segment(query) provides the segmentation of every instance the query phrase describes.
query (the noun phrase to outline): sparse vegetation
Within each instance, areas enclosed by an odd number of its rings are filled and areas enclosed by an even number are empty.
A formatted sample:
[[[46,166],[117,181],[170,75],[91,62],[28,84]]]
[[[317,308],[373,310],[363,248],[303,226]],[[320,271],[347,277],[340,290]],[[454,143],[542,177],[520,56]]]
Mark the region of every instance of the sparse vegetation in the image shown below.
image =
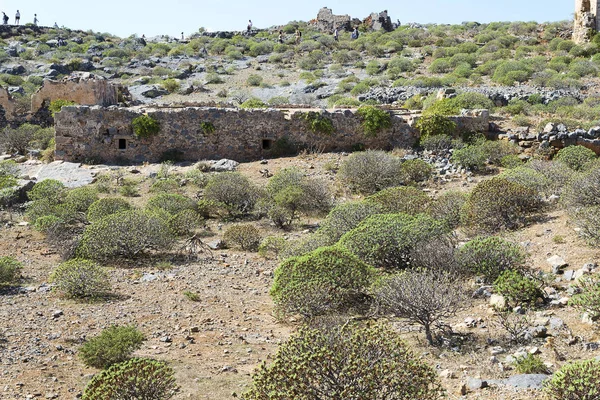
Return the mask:
[[[79,350],[80,357],[86,365],[92,367],[100,369],[105,369],[114,364],[123,362],[127,360],[135,350],[139,349],[145,339],[144,335],[134,326],[117,326],[116,325],[105,329],[97,336],[86,342]]]

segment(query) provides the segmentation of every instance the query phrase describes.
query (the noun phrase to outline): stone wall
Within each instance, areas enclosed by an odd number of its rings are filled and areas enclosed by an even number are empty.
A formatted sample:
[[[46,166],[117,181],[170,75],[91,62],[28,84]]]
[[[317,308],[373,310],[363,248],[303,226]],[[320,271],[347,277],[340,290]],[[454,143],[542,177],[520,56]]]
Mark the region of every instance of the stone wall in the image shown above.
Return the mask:
[[[33,115],[44,106],[44,101],[48,103],[55,100],[60,99],[71,101],[83,105],[97,105],[106,106],[118,104],[118,90],[117,86],[111,83],[105,78],[88,73],[78,73],[71,75],[60,81],[45,80],[42,87],[38,91],[32,95],[31,104],[31,111]]]
[[[332,10],[326,7],[322,7],[318,12],[315,25],[320,31],[327,32],[333,32],[335,28],[340,30],[345,30],[349,31],[353,29],[352,24],[352,18],[348,15],[334,15]]]
[[[101,160],[105,162],[122,162],[135,163],[159,161],[166,151],[177,151],[185,160],[192,160],[229,158],[239,161],[249,161],[274,156],[274,149],[279,139],[285,138],[300,148],[311,148],[323,151],[349,151],[359,144],[372,148],[389,150],[395,147],[411,147],[419,136],[418,132],[410,126],[408,116],[392,114],[392,127],[371,138],[365,137],[360,118],[351,110],[322,111],[322,115],[332,121],[335,131],[330,135],[312,132],[305,118],[307,111],[270,109],[264,110],[251,110],[198,107],[154,109],[135,108],[71,106],[65,107],[55,117],[56,143],[56,159],[70,161]],[[133,119],[146,113],[160,123],[160,132],[152,137],[139,139],[133,134],[132,123]],[[462,126],[472,127],[475,119],[481,127],[481,117],[459,116]],[[214,132],[204,132],[201,124],[210,122],[214,127]]]
[[[15,105],[13,100],[11,96],[6,88],[0,87],[0,108],[1,106],[0,115],[0,127],[5,126],[7,122],[16,119],[14,114],[15,110]]]
[[[589,41],[595,32],[597,32],[600,25],[599,5],[600,1],[598,0],[576,0],[575,3],[574,24],[573,35],[573,41],[579,44],[584,43]]]

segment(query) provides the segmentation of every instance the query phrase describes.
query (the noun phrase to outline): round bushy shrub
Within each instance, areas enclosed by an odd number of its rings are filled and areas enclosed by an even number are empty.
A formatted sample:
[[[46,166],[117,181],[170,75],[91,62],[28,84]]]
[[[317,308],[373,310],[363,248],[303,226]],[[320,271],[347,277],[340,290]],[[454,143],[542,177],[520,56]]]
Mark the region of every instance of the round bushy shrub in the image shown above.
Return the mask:
[[[76,253],[81,257],[100,260],[122,257],[135,257],[149,249],[163,250],[168,249],[173,240],[173,236],[165,220],[154,213],[140,210],[130,210],[107,216],[86,227],[82,239]]]
[[[484,238],[477,238],[468,242],[457,251],[456,258],[458,262],[465,271],[484,276],[487,282],[492,282],[506,270],[515,270],[521,268],[527,257],[526,254],[520,245],[515,243],[510,242],[498,237],[493,236]]]
[[[582,170],[587,163],[595,159],[596,155],[594,151],[585,147],[581,146],[569,146],[560,150],[555,156],[555,160],[561,162],[565,164],[570,168],[574,170],[578,171]]]
[[[320,231],[318,231],[303,238],[287,242],[280,255],[282,259],[301,256],[305,255],[321,247],[330,246],[336,243],[338,240],[334,240],[325,233]]]
[[[425,136],[420,139],[420,146],[426,150],[430,151],[434,153],[444,153],[448,152],[452,147],[453,149],[454,139],[450,135],[442,134],[437,135],[433,135]]]
[[[382,151],[369,150],[364,152],[352,153],[341,165],[338,174],[339,179],[353,191],[365,194],[370,194],[389,187],[401,185],[401,160]]]
[[[335,242],[344,234],[358,226],[364,219],[373,215],[383,213],[383,207],[374,202],[361,201],[343,203],[333,208],[326,218],[321,223],[319,232],[329,237]]]
[[[194,200],[178,194],[162,193],[149,199],[146,207],[152,211],[161,210],[171,215],[175,215],[184,210],[195,210],[196,206],[196,202]]]
[[[389,112],[373,106],[362,106],[356,111],[362,120],[362,126],[366,136],[371,136],[373,137],[383,130],[391,127],[392,125],[391,117]]]
[[[61,264],[55,269],[51,275],[51,280],[55,285],[56,290],[71,298],[93,298],[100,297],[107,294],[110,290],[109,275],[101,266],[92,261],[81,259],[73,259]]]
[[[553,400],[594,400],[600,398],[600,360],[591,360],[577,361],[565,365],[558,371],[554,373],[551,379],[546,382],[544,386],[544,390]]]
[[[237,224],[227,228],[223,236],[223,240],[228,246],[237,247],[243,250],[250,251],[257,251],[261,241],[261,235],[259,230],[252,224]]]
[[[93,338],[82,345],[79,350],[79,356],[87,366],[102,369],[107,368],[114,364],[126,361],[134,351],[140,348],[145,339],[144,335],[133,326],[112,326],[103,330],[100,335]]]
[[[596,245],[600,244],[600,206],[592,206],[590,207],[582,207],[573,213],[573,219],[575,223],[580,229],[579,234],[591,245]]]
[[[22,264],[14,258],[9,256],[2,256],[0,259],[0,284],[5,284],[13,282],[22,268]]]
[[[277,236],[266,236],[261,242],[258,248],[258,252],[261,256],[266,258],[272,253],[276,257],[282,252],[286,245],[286,241],[283,237]]]
[[[523,162],[517,155],[513,154],[508,154],[510,155],[505,155],[500,158],[500,165],[504,168],[511,169],[519,167],[523,165]]]
[[[586,276],[579,279],[577,286],[578,286],[579,292],[571,298],[569,304],[573,305],[582,309],[593,317],[600,317],[600,279],[596,276]]]
[[[247,400],[290,399],[304,400],[321,399],[357,399],[434,400],[444,398],[444,392],[440,385],[435,371],[410,352],[407,346],[394,331],[382,325],[368,327],[350,325],[342,328],[338,327],[320,330],[303,328],[280,347],[272,365],[262,364],[253,376],[252,388],[242,396]]]
[[[133,131],[136,137],[141,138],[145,138],[150,137],[157,134],[160,130],[160,126],[157,120],[150,116],[146,115],[141,115],[141,116],[134,118],[132,122]]]
[[[246,214],[252,211],[259,197],[259,191],[246,177],[239,173],[235,172],[225,172],[214,175],[210,178],[206,186],[204,194],[206,199],[225,205],[229,209],[230,213]]]
[[[561,162],[553,161],[531,160],[525,165],[528,167],[542,174],[546,178],[547,184],[545,191],[547,195],[561,195],[569,186],[569,182],[576,176],[577,172],[574,171]]]
[[[64,201],[65,204],[72,208],[77,212],[81,212],[86,213],[91,204],[98,200],[98,192],[95,188],[91,187],[81,187],[75,189],[69,190],[66,194]]]
[[[541,173],[533,169],[523,166],[513,168],[505,171],[501,174],[499,176],[509,181],[517,183],[525,187],[534,190],[537,194],[545,193],[549,183],[548,178]]]
[[[454,229],[460,225],[461,217],[461,211],[468,198],[468,194],[463,192],[455,191],[448,191],[429,203],[427,210],[427,213],[435,219],[440,221],[444,221],[449,229]]]
[[[281,169],[269,181],[267,185],[266,190],[271,200],[287,217],[283,224],[276,224],[280,226],[289,225],[296,218],[299,212],[306,213],[323,213],[330,210],[332,203],[332,197],[327,185],[324,181],[305,176],[307,175],[296,167]]]
[[[482,146],[476,145],[470,145],[460,149],[456,149],[453,153],[451,159],[452,162],[457,164],[464,168],[474,171],[479,171],[484,169],[488,160],[488,156],[485,150]]]
[[[168,225],[171,230],[173,234],[179,237],[187,235],[191,233],[202,223],[203,219],[201,215],[195,210],[191,209],[184,209],[176,214],[171,216],[167,219]]]
[[[463,209],[463,222],[475,231],[494,232],[505,229],[515,229],[524,225],[529,217],[541,210],[542,206],[541,198],[534,190],[501,177],[494,178],[478,183],[472,192]]]
[[[448,234],[448,230],[443,221],[437,221],[430,217],[422,214],[414,216],[406,214],[382,214],[369,217],[358,226],[341,237],[339,244],[345,247],[355,254],[363,261],[375,267],[391,268],[404,268],[410,265],[410,254],[416,243]]]
[[[428,180],[432,176],[434,168],[428,163],[420,159],[411,159],[413,160],[408,160],[402,163],[400,171],[403,180],[405,184],[422,182]]]
[[[420,117],[414,126],[419,130],[422,138],[440,135],[452,136],[456,130],[456,123],[448,118],[447,116],[435,112],[433,113],[429,113]]]
[[[337,246],[330,246],[317,249],[303,256],[291,258],[283,262],[275,271],[274,281],[270,293],[279,312],[284,315],[299,314],[307,317],[339,311],[361,299],[369,285],[374,273],[373,269],[344,248]]]
[[[494,282],[495,290],[501,295],[505,297],[508,302],[516,306],[521,305],[533,305],[542,293],[538,283],[532,279],[523,275],[522,273],[516,270],[504,270]]]
[[[36,183],[28,193],[27,192],[28,197],[31,201],[35,201],[42,200],[50,202],[52,204],[57,204],[61,202],[64,197],[66,191],[66,187],[60,181],[52,179],[47,179],[40,182]]]
[[[103,400],[126,399],[163,400],[171,399],[175,395],[177,388],[174,376],[174,371],[166,363],[153,360],[135,358],[121,363],[115,364],[95,375],[87,385],[82,396],[82,400]]]
[[[383,190],[366,198],[365,202],[379,206],[383,212],[380,213],[394,213],[417,214],[425,211],[431,199],[422,190],[408,186],[404,186],[400,187],[394,187]]]
[[[88,221],[92,223],[101,219],[109,215],[115,214],[119,212],[130,210],[132,207],[130,203],[123,199],[119,198],[103,198],[96,201],[90,205],[87,211],[87,217]]]
[[[600,206],[600,168],[595,168],[591,170],[576,176],[571,180],[564,191],[563,200],[568,207],[576,210],[585,207],[596,206]]]

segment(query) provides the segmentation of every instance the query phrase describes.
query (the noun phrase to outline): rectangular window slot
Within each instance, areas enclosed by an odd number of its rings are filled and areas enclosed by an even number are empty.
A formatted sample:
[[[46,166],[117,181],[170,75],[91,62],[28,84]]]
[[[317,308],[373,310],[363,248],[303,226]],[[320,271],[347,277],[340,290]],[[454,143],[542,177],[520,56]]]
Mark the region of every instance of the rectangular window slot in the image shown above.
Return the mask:
[[[262,149],[265,150],[270,150],[272,146],[273,142],[273,140],[269,139],[263,139],[262,142]]]
[[[127,149],[127,140],[125,139],[118,139],[118,148],[119,150],[123,150]]]

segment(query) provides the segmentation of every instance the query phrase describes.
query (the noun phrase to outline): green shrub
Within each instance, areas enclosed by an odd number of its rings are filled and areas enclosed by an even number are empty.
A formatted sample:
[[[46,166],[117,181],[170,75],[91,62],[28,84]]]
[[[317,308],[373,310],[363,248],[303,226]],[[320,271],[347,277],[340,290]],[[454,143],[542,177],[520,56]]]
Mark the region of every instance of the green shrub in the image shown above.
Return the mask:
[[[98,192],[96,188],[90,187],[81,187],[67,191],[64,201],[65,205],[72,207],[75,211],[85,213],[89,208],[98,198]]]
[[[555,372],[551,379],[544,384],[544,392],[554,400],[562,400],[566,399],[573,400],[590,400],[597,399],[600,394],[600,361],[596,360],[586,360],[569,363],[563,366],[559,371]]]
[[[125,197],[135,197],[139,196],[139,189],[136,183],[132,181],[125,181],[119,188],[119,194],[120,194]]]
[[[224,242],[229,246],[238,247],[242,250],[247,251],[257,251],[261,241],[261,235],[259,230],[252,224],[237,224],[226,229],[223,238]]]
[[[293,257],[303,256],[319,248],[333,245],[337,242],[320,231],[310,234],[303,238],[287,242],[280,255],[280,259],[287,259]]]
[[[515,369],[519,374],[548,374],[548,368],[540,358],[541,357],[528,353],[526,355],[517,358],[514,363]]]
[[[382,151],[370,150],[351,154],[341,165],[337,177],[353,191],[365,194],[373,193],[388,187],[397,186],[401,184],[401,161],[397,158]]]
[[[461,211],[468,198],[468,194],[463,192],[455,191],[448,191],[429,203],[427,210],[427,213],[433,218],[439,221],[443,221],[449,229],[455,229],[460,225],[461,219]]]
[[[266,190],[269,195],[276,206],[281,208],[286,211],[285,222],[279,226],[289,225],[297,217],[297,213],[322,213],[327,212],[331,208],[332,200],[327,184],[323,181],[308,177],[305,173],[294,167],[279,170],[270,180],[267,185]]]
[[[381,267],[389,269],[405,268],[410,265],[410,254],[417,243],[438,237],[446,235],[448,230],[442,221],[437,221],[428,216],[421,214],[414,216],[406,214],[382,214],[372,216],[366,219],[355,228],[341,237],[339,244],[358,256],[364,262],[375,267]]]
[[[261,242],[258,248],[258,252],[260,256],[267,258],[271,253],[276,257],[282,252],[286,245],[286,241],[283,237],[277,236],[266,236]]]
[[[134,118],[132,122],[133,132],[137,138],[147,138],[155,135],[159,133],[160,129],[159,123],[153,117],[146,115],[141,115],[141,116]]]
[[[101,266],[91,261],[83,259],[73,259],[59,265],[51,274],[51,281],[54,282],[56,290],[70,298],[83,299],[94,299],[106,295],[110,290],[109,275]]]
[[[149,199],[146,207],[151,211],[161,210],[166,212],[171,215],[175,215],[184,210],[195,210],[196,206],[196,202],[193,200],[184,196],[177,194],[165,193],[161,193]]]
[[[167,220],[168,225],[170,229],[173,234],[179,237],[188,235],[192,233],[203,221],[203,217],[194,209],[185,209],[175,214],[170,216]]]
[[[503,168],[510,169],[516,168],[522,166],[523,164],[522,160],[516,155],[512,154],[511,154],[503,156],[500,160],[500,164]]]
[[[161,84],[169,93],[173,93],[179,90],[180,88],[180,83],[178,80],[171,78],[164,80]]]
[[[82,400],[140,399],[164,400],[171,399],[177,391],[173,370],[163,362],[146,359],[139,359],[135,358],[121,363],[115,364],[95,375],[87,385],[82,396]]]
[[[138,257],[145,251],[152,249],[163,251],[169,248],[174,238],[165,220],[151,212],[138,210],[130,210],[107,216],[86,227],[76,253],[81,257],[101,260],[122,257]]]
[[[333,123],[331,119],[317,112],[309,112],[301,114],[307,122],[309,126],[309,128],[312,132],[319,133],[327,135],[331,135],[335,130]]]
[[[547,188],[549,185],[548,178],[541,173],[529,168],[521,166],[504,171],[499,176],[512,182],[514,182],[533,190],[538,194],[545,193]]]
[[[103,198],[96,201],[90,205],[87,211],[87,217],[88,221],[92,223],[97,221],[109,215],[115,214],[122,211],[126,211],[131,209],[132,207],[129,202],[123,199],[119,198]]]
[[[374,272],[371,267],[364,263],[344,248],[337,246],[318,248],[303,256],[291,258],[285,261],[276,269],[273,285],[270,292],[278,311],[284,315],[300,314],[306,317],[310,317],[334,312],[338,312],[360,300],[370,284]]]
[[[263,82],[263,78],[260,75],[252,74],[247,78],[246,83],[250,86],[261,86],[259,85]]]
[[[76,103],[75,102],[61,99],[58,99],[51,101],[49,106],[48,108],[52,113],[53,118],[55,114],[61,111],[62,107],[67,106],[75,105]]]
[[[576,210],[583,207],[596,206],[600,206],[600,167],[598,167],[575,176],[568,184],[563,197],[564,203],[569,207]]]
[[[391,117],[390,113],[373,106],[362,106],[357,111],[357,113],[360,117],[362,121],[362,126],[366,136],[371,137],[375,137],[380,132],[391,127],[392,125]]]
[[[338,240],[347,232],[355,228],[365,219],[373,215],[383,213],[383,209],[377,202],[356,201],[343,203],[334,207],[324,220],[321,223],[318,232],[330,238],[334,242]]]
[[[65,186],[60,181],[52,179],[46,179],[38,183],[37,182],[27,194],[30,201],[45,200],[53,204],[57,204],[61,202],[66,192]]]
[[[444,115],[437,113],[423,114],[418,120],[415,125],[421,134],[422,138],[433,136],[442,135],[453,136],[457,128],[456,123]]]
[[[579,279],[578,283],[579,293],[573,296],[570,300],[570,304],[580,308],[589,313],[593,318],[600,317],[600,278],[593,276],[594,277],[587,276]]]
[[[267,106],[263,101],[257,98],[252,98],[243,102],[239,107],[242,108],[266,108]]]
[[[213,123],[209,121],[202,121],[200,124],[200,128],[204,134],[211,134],[215,132],[217,130],[216,129]]]
[[[271,365],[262,364],[253,376],[252,388],[242,396],[246,400],[291,399],[305,400],[312,399],[374,399],[387,398],[401,400],[417,399],[424,400],[435,400],[444,398],[444,392],[440,385],[435,371],[410,352],[407,346],[394,331],[381,325],[370,327],[363,327],[356,325],[351,325],[341,328],[315,330],[303,328],[281,346]]]
[[[145,338],[143,334],[133,326],[112,326],[103,330],[101,334],[91,339],[82,345],[79,350],[79,356],[87,366],[101,369],[105,369],[114,364],[120,363],[129,359],[132,353],[140,348]]]
[[[430,135],[421,137],[419,142],[421,147],[425,149],[434,153],[446,153],[452,148],[453,148],[455,143],[453,138],[451,136],[443,134],[437,135]]]
[[[510,242],[498,237],[493,236],[485,238],[477,238],[468,242],[457,251],[456,258],[463,270],[476,274],[484,276],[487,282],[492,282],[498,278],[504,271],[511,270],[518,270],[524,263],[527,257],[522,247],[518,244]]]
[[[549,195],[554,194],[559,195],[568,190],[572,185],[569,184],[577,173],[564,164],[559,162],[536,160],[529,160],[526,166],[540,173],[546,177],[547,182],[547,186],[544,191]]]
[[[416,183],[425,181],[431,178],[434,170],[432,166],[428,163],[420,159],[411,159],[413,160],[408,160],[402,163],[400,171],[403,179],[406,184],[411,183]]]
[[[488,158],[487,154],[485,150],[482,146],[478,145],[470,145],[460,149],[456,149],[453,153],[451,159],[452,162],[457,164],[464,168],[474,171],[480,171],[484,169]]]
[[[533,305],[542,294],[538,283],[532,279],[515,270],[504,270],[494,282],[495,290],[500,294],[505,297],[507,301],[516,306],[519,305]]]
[[[600,206],[591,206],[587,207],[582,207],[574,211],[572,217],[575,223],[580,230],[579,233],[586,241],[590,245],[594,246],[600,243]]]
[[[484,232],[495,232],[505,229],[515,229],[524,225],[530,217],[541,210],[542,204],[540,197],[535,191],[524,186],[501,177],[494,178],[478,183],[472,192],[464,207],[463,222],[473,230]]]
[[[212,176],[207,183],[204,194],[206,200],[213,201],[226,206],[231,214],[246,214],[252,211],[260,195],[258,188],[249,181],[246,177],[239,173],[235,172],[224,172]]]
[[[366,198],[364,202],[378,205],[381,209],[382,213],[403,213],[411,215],[418,214],[424,212],[431,200],[426,193],[419,189],[412,187],[403,186],[388,188],[383,190]]]
[[[504,141],[497,140],[495,141],[489,140],[485,140],[479,144],[483,149],[486,155],[488,162],[495,165],[500,165],[500,161],[504,156],[509,155],[515,155],[520,153],[520,149],[517,145]]]
[[[570,168],[576,171],[582,170],[587,163],[595,159],[596,159],[596,154],[592,150],[582,146],[569,146],[562,149],[556,154],[555,159],[556,160],[565,164]]]
[[[154,181],[150,187],[149,191],[152,193],[159,193],[168,194],[172,192],[176,192],[180,190],[181,185],[180,185],[179,181],[173,178],[161,178]],[[127,186],[126,184],[122,186]]]
[[[22,264],[14,258],[9,256],[2,256],[0,259],[0,284],[5,284],[12,283],[16,278],[22,268]]]

